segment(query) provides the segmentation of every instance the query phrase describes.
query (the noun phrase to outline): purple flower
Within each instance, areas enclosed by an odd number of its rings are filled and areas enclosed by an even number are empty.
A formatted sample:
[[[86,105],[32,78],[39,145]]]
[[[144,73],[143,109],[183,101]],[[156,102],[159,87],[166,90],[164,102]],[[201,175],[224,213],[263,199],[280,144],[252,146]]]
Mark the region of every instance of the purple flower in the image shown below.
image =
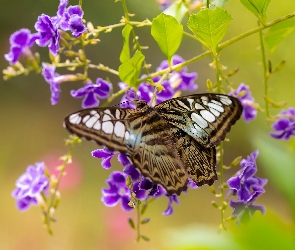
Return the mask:
[[[101,158],[103,159],[101,163],[102,167],[106,169],[110,169],[111,167],[110,159],[114,156],[114,152],[105,147],[103,149],[99,149],[92,151],[92,156],[97,158]]]
[[[16,189],[12,193],[12,197],[16,199],[16,204],[17,208],[21,211],[25,211],[32,205],[38,205],[38,201],[37,199],[43,192],[46,196],[49,186],[49,179],[45,176],[44,172],[45,166],[44,162],[37,162],[34,167],[31,165],[27,167],[26,173],[22,174],[16,182]]]
[[[126,211],[130,211],[134,209],[127,204],[130,202],[131,197],[131,193],[130,189],[126,186],[126,176],[125,174],[118,171],[114,171],[107,180],[106,182],[109,186],[109,188],[107,189],[102,189],[102,195],[103,193],[102,201],[105,205],[111,207],[116,205],[120,202],[121,202],[122,208]]]
[[[10,51],[9,53],[4,55],[5,59],[9,62],[13,64],[15,64],[18,60],[19,56],[22,54],[26,54],[28,50],[32,47],[38,37],[38,33],[31,34],[31,30],[23,28],[13,33],[10,37]]]
[[[156,101],[157,104],[166,100],[171,99],[178,90],[192,90],[190,91],[196,90],[198,86],[194,82],[198,75],[194,72],[189,74],[187,71],[187,67],[183,67],[179,72],[174,71],[170,72],[169,78],[163,81],[161,84],[165,89],[158,93],[157,92]],[[138,87],[136,94],[133,88],[132,88],[126,92],[121,101],[121,108],[135,108],[134,100],[144,100],[148,103],[150,102],[154,94],[154,88],[147,82],[142,82]],[[172,59],[172,65],[176,65],[185,61],[179,56],[175,55]],[[164,60],[157,69],[158,72],[164,69],[168,68],[168,61]],[[160,81],[161,77],[157,76],[152,79],[155,84]],[[122,90],[128,86],[124,83],[120,82],[119,86]]]
[[[198,75],[196,72],[188,73],[188,67],[184,67],[179,71],[178,72],[174,71],[170,72],[169,83],[172,88],[178,90],[188,90],[193,91],[197,89],[199,85],[196,85],[194,81],[197,79]],[[182,63],[185,61],[183,58],[175,54],[172,58],[172,66],[175,65]],[[160,71],[169,67],[168,60],[163,60],[157,70],[158,71]],[[154,83],[160,80],[160,77],[157,77],[153,79]]]
[[[169,202],[168,200],[168,205],[167,209],[163,212],[163,215],[168,216],[172,215],[174,211],[172,204],[174,203],[179,204],[178,198],[177,195],[173,194],[172,196],[168,196]]]
[[[104,99],[108,97],[110,93],[111,89],[111,84],[104,80],[100,78],[97,78],[96,83],[94,84],[90,82],[86,84],[81,88],[77,90],[73,90],[71,91],[71,95],[75,98],[80,98],[84,97],[83,101],[82,102],[82,107],[85,108],[95,107],[99,105],[99,101],[98,98]]]
[[[62,79],[62,76],[55,72],[55,66],[49,65],[45,64],[47,63],[42,63],[43,69],[42,74],[47,83],[50,85],[51,97],[51,104],[54,105],[58,102],[60,95],[61,90],[60,89],[60,83]]]
[[[70,6],[64,14],[61,22],[60,25],[61,28],[66,31],[69,30],[72,32],[73,36],[78,37],[82,35],[82,33],[86,31],[87,29],[84,25],[82,21],[82,20],[84,13],[80,6],[78,5],[74,6]]]
[[[265,211],[264,207],[260,205],[253,205],[258,196],[264,193],[265,191],[263,187],[267,183],[267,179],[257,178],[259,177],[254,176],[257,171],[256,159],[258,155],[258,151],[254,151],[254,152],[250,154],[247,158],[242,160],[240,164],[243,168],[238,172],[236,176],[229,179],[227,183],[233,195],[237,195],[239,200],[235,201],[231,200],[230,205],[234,210],[232,217],[238,217],[238,225],[241,221],[246,222],[244,218],[248,218],[249,213],[251,216],[255,210]]]
[[[55,19],[48,16],[49,15],[42,14],[42,15],[38,17],[38,21],[35,24],[35,29],[38,31],[39,37],[36,41],[37,45],[41,46],[42,47],[48,47],[50,51],[53,55],[57,55],[59,48],[60,35],[58,29],[58,25],[54,22],[56,21]]]
[[[133,165],[131,161],[127,156],[126,154],[120,153],[117,158],[118,160],[124,168],[123,172],[129,176],[130,176],[131,180],[134,182],[142,179],[142,175],[140,173]]]
[[[243,107],[243,111],[242,116],[245,121],[247,123],[254,119],[257,115],[257,110],[253,107],[254,103],[254,99],[249,89],[249,86],[243,83],[241,83],[237,89],[237,90],[228,94],[231,96],[233,96],[237,98],[241,103]],[[242,91],[245,93],[241,96],[240,97]]]
[[[239,225],[242,221],[242,223],[247,224],[252,216],[254,215],[255,211],[259,211],[263,214],[265,214],[265,207],[261,205],[255,205],[253,204],[257,198],[259,196],[265,192],[261,190],[259,191],[254,191],[247,200],[241,200],[233,201],[235,200],[230,200],[229,204],[234,210],[232,214],[233,217],[237,217],[238,219],[237,224]]]
[[[279,115],[282,116],[277,120],[276,120],[272,127],[276,132],[275,133],[271,132],[270,133],[271,136],[276,139],[289,140],[292,135],[295,136],[295,109],[293,108],[288,108],[290,109],[281,111]]]

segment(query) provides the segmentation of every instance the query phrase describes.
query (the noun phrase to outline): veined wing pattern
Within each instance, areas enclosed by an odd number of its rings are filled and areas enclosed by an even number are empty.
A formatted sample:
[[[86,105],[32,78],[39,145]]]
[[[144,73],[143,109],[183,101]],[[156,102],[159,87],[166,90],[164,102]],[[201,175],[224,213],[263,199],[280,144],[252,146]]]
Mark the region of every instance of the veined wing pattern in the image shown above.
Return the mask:
[[[137,109],[109,108],[99,108],[85,109],[72,114],[65,118],[64,126],[72,133],[89,140],[93,140],[99,144],[105,146],[111,150],[118,151],[127,155],[135,166],[144,176],[149,178],[155,183],[162,185],[169,195],[179,194],[187,188],[187,182],[189,177],[199,186],[205,184],[212,185],[217,178],[215,167],[216,163],[216,151],[214,146],[224,139],[231,126],[238,120],[242,112],[242,106],[236,98],[224,95],[214,94],[197,94],[184,97],[174,98],[161,103],[152,108],[144,101],[137,101]]]

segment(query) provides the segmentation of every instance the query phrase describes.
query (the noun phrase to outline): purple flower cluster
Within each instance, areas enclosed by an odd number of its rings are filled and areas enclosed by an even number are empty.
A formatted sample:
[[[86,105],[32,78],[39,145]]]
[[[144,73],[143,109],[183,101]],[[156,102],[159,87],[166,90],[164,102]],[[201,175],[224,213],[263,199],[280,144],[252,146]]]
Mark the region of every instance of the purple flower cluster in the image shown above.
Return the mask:
[[[163,92],[158,93],[156,98],[156,102],[159,103],[172,98],[175,93],[179,90],[183,91],[184,90],[192,90],[190,91],[196,90],[198,86],[194,82],[198,76],[196,72],[188,73],[187,67],[183,67],[179,72],[174,71],[170,72],[169,79],[163,81],[161,84],[164,88]],[[130,89],[122,98],[121,103],[121,107],[126,108],[135,108],[133,101],[136,99],[140,100],[144,100],[148,103],[150,102],[152,97],[154,93],[154,88],[150,84],[146,82],[142,82],[138,87],[138,89],[135,94],[134,89]],[[184,62],[183,58],[175,54],[172,59],[172,65],[175,65]],[[158,72],[169,67],[168,65],[168,61],[164,60],[157,69]],[[158,83],[161,77],[157,76],[152,79],[154,83]],[[128,86],[124,83],[119,83],[119,86],[122,90]]]
[[[243,107],[243,111],[242,116],[243,118],[247,123],[254,119],[257,115],[257,110],[253,107],[255,102],[249,89],[249,86],[243,83],[241,83],[237,89],[236,91],[229,93],[229,95],[236,97],[241,103]]]
[[[31,165],[27,167],[27,169],[25,173],[19,177],[19,178],[16,182],[16,189],[12,193],[12,197],[16,199],[16,204],[17,208],[21,211],[26,211],[32,205],[38,205],[38,196],[39,198],[43,192],[47,196],[49,185],[49,179],[45,176],[44,171],[45,167],[44,162],[38,162],[33,166]]]
[[[136,199],[141,201],[146,200],[150,198],[158,198],[164,196],[168,197],[168,205],[167,209],[162,213],[167,216],[173,214],[173,203],[180,204],[176,195],[169,196],[163,187],[155,184],[148,179],[143,177],[138,170],[134,167],[132,163],[129,159],[125,154],[118,154],[118,160],[124,167],[123,172],[115,171],[109,177],[106,182],[110,187],[106,189],[102,189],[102,202],[107,206],[111,207],[116,205],[120,202],[122,207],[124,211],[130,211],[134,209],[129,204],[133,192]],[[106,148],[98,149],[92,152],[93,157],[102,158],[102,166],[108,170],[111,166],[110,161],[114,154],[113,152]],[[128,175],[132,181],[133,185],[132,188],[127,187],[126,182]],[[193,189],[195,187],[192,185]]]
[[[68,4],[68,0],[60,0],[60,4],[58,8],[57,15],[52,17],[45,14],[41,14],[38,18],[35,24],[36,33],[31,34],[31,31],[27,29],[21,29],[12,34],[10,38],[10,52],[7,54],[5,54],[5,59],[14,65],[18,60],[19,56],[22,54],[26,54],[27,50],[31,48],[36,41],[37,46],[44,47],[48,47],[51,53],[54,55],[58,54],[60,38],[59,29],[61,29],[65,31],[70,30],[73,36],[77,37],[81,36],[82,33],[86,31],[86,27],[84,25],[82,21],[83,15],[84,13],[79,5],[66,7]]]
[[[230,205],[234,210],[232,216],[238,218],[238,224],[242,223],[247,223],[253,215],[255,211],[259,210],[263,215],[265,212],[265,206],[253,204],[256,200],[261,194],[265,193],[264,186],[267,182],[267,179],[257,178],[259,177],[254,176],[257,171],[256,159],[258,155],[258,151],[253,151],[247,158],[242,160],[240,164],[243,168],[239,171],[235,177],[230,178],[227,182],[232,194],[237,196],[239,198],[235,201],[230,199]]]
[[[111,89],[111,84],[104,80],[100,78],[97,78],[96,83],[89,82],[86,84],[81,88],[77,90],[72,90],[71,93],[72,97],[76,98],[80,98],[84,97],[82,103],[82,107],[85,108],[95,107],[99,105],[99,101],[98,98],[104,99],[108,97],[110,93]]]
[[[276,120],[272,127],[276,132],[270,132],[270,134],[272,137],[276,139],[289,140],[292,135],[295,136],[295,109],[293,108],[288,108],[290,109],[281,111],[279,115],[281,117],[277,120]]]

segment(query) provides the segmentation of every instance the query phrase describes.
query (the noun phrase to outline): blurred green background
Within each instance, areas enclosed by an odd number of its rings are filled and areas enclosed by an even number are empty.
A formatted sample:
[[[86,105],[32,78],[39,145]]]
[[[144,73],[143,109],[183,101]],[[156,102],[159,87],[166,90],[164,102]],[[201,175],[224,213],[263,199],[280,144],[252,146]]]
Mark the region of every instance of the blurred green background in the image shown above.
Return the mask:
[[[79,109],[81,101],[70,97],[69,90],[79,88],[80,83],[66,83],[61,86],[62,94],[59,103],[55,106],[50,105],[50,93],[48,85],[40,75],[32,74],[26,77],[18,77],[0,84],[1,130],[0,170],[1,194],[2,198],[0,208],[0,249],[143,249],[292,249],[295,239],[294,226],[295,212],[295,173],[294,140],[287,142],[278,142],[268,136],[270,128],[266,121],[264,113],[260,113],[257,119],[246,125],[242,119],[236,124],[229,135],[230,143],[225,143],[225,163],[229,164],[233,158],[239,155],[245,157],[257,148],[261,151],[258,160],[258,176],[269,179],[265,194],[258,199],[257,203],[265,205],[267,210],[266,216],[256,214],[248,226],[236,226],[234,222],[228,223],[228,231],[218,234],[217,229],[220,222],[220,212],[211,206],[211,200],[216,199],[206,187],[191,191],[179,197],[180,205],[174,206],[175,210],[172,216],[166,217],[161,214],[166,208],[167,198],[161,198],[153,203],[146,214],[152,221],[142,227],[143,233],[151,238],[151,242],[134,243],[135,233],[127,224],[127,217],[136,215],[122,212],[120,207],[106,208],[100,200],[102,187],[106,187],[105,180],[111,172],[101,168],[100,161],[91,157],[90,152],[98,147],[94,143],[84,142],[75,148],[72,167],[68,167],[68,174],[64,179],[61,187],[62,201],[56,214],[57,223],[53,224],[54,236],[50,236],[42,227],[40,210],[37,206],[22,214],[15,207],[15,202],[10,195],[16,180],[25,170],[27,166],[38,161],[45,161],[50,169],[59,164],[58,157],[66,153],[64,140],[69,135],[62,126],[63,118],[70,113]],[[242,81],[250,85],[254,98],[263,106],[263,77],[258,33],[223,50],[220,61],[228,67],[228,71],[239,67],[239,73],[230,79],[237,87]],[[51,16],[55,15],[59,0],[23,0],[1,0],[0,49],[2,55],[9,52],[9,35],[20,28],[28,28],[32,30],[37,18],[42,12]],[[286,100],[289,106],[295,106],[295,69],[295,34],[282,41],[275,53],[266,55],[275,64],[284,58],[287,62],[283,70],[273,75],[270,80],[271,91],[270,96],[277,101]],[[102,63],[116,69],[119,64],[118,56],[122,46],[120,29],[101,36],[99,45],[88,48],[87,53],[94,63]],[[85,20],[101,26],[116,23],[123,14],[120,2],[116,3],[110,0],[89,1],[83,0],[83,7]],[[230,0],[225,7],[234,18],[226,38],[230,38],[257,26],[256,18],[242,6],[240,1]],[[155,0],[128,0],[127,4],[131,13],[136,13],[136,20],[151,19],[161,12]],[[154,71],[164,57],[149,34],[149,28],[136,29],[141,44],[151,46],[145,54]],[[210,59],[205,58],[189,67],[190,71],[197,71],[199,75],[197,82],[199,86],[198,93],[206,91],[205,82],[210,77],[214,82],[215,72],[209,67]],[[295,1],[272,1],[267,12],[269,21],[295,11]],[[201,46],[184,37],[184,41],[178,53],[186,60],[202,52]],[[91,71],[90,75],[92,79],[109,76],[115,85],[118,79],[103,72]],[[48,61],[48,49],[38,49],[44,61]],[[0,61],[2,70],[8,65],[3,56]],[[114,160],[112,169],[122,169]],[[228,179],[236,169],[226,173]],[[78,4],[77,0],[69,2],[73,5]],[[272,109],[273,115],[281,111]],[[228,208],[228,216],[232,212]],[[113,104],[119,103],[118,99]]]

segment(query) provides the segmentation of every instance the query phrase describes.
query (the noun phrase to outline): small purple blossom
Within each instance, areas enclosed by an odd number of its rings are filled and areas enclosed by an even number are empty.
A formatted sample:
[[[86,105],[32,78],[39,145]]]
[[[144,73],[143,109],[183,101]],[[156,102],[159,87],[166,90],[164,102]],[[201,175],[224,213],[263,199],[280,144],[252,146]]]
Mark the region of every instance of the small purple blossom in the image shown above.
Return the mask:
[[[258,155],[258,151],[254,151],[254,152],[250,154],[247,158],[242,160],[240,164],[243,168],[238,172],[236,176],[229,179],[227,183],[233,195],[237,195],[238,199],[237,201],[230,200],[230,205],[234,210],[232,217],[238,217],[238,225],[241,221],[246,223],[246,219],[250,213],[251,216],[255,210],[259,210],[263,212],[265,211],[264,207],[260,205],[253,205],[257,198],[259,196],[265,192],[263,187],[267,183],[267,179],[257,178],[259,177],[254,176],[257,171],[256,159]]]
[[[57,55],[59,48],[60,35],[58,30],[58,26],[55,22],[55,19],[48,16],[49,15],[42,14],[42,15],[38,17],[38,21],[35,24],[35,28],[39,34],[39,38],[36,40],[36,44],[42,47],[48,47],[50,51],[53,55]]]
[[[105,147],[102,149],[98,149],[91,152],[92,156],[98,158],[102,158],[102,162],[101,163],[102,167],[106,169],[110,169],[111,167],[110,159],[114,156],[114,152]]]
[[[5,59],[9,62],[13,64],[15,64],[18,60],[19,56],[22,54],[26,54],[28,50],[32,47],[38,37],[38,33],[31,34],[31,30],[23,28],[13,33],[10,37],[10,52],[4,55]]]
[[[127,204],[130,202],[131,197],[131,193],[130,189],[126,186],[126,176],[125,174],[118,171],[114,171],[107,180],[106,182],[109,186],[109,188],[107,189],[102,189],[102,202],[107,206],[111,207],[116,206],[120,201],[122,207],[124,211],[130,211],[134,209]]]
[[[16,189],[12,193],[12,197],[16,199],[16,204],[17,208],[21,211],[25,211],[32,205],[38,205],[38,198],[43,192],[46,196],[49,186],[49,179],[45,176],[44,172],[45,166],[44,162],[37,162],[34,167],[33,165],[28,166],[26,172],[20,176],[16,183]]]
[[[237,89],[237,90],[228,94],[231,96],[233,96],[237,98],[241,103],[243,107],[243,111],[242,116],[245,121],[247,123],[254,119],[257,115],[257,110],[253,107],[254,103],[254,99],[249,89],[249,86],[243,83],[241,83]],[[243,96],[239,96],[242,91],[245,92]]]
[[[190,91],[196,90],[198,86],[195,84],[195,80],[196,80],[198,76],[196,72],[188,73],[187,67],[183,67],[179,72],[174,71],[170,72],[169,78],[163,81],[162,81],[161,85],[164,89],[156,95],[156,102],[157,104],[166,100],[171,99],[178,90],[192,90]],[[133,88],[132,88],[126,92],[121,101],[121,108],[135,108],[134,100],[144,100],[148,103],[150,102],[154,94],[154,88],[147,82],[142,82],[138,87],[136,94]],[[172,65],[175,65],[184,62],[183,58],[177,55],[172,57]],[[168,60],[163,60],[157,70],[160,71],[164,69],[168,68]],[[154,83],[158,83],[162,77],[158,76],[152,79]],[[128,86],[124,83],[120,82],[119,86],[122,90]]]
[[[274,138],[276,139],[289,140],[292,135],[295,136],[295,109],[293,108],[289,108],[288,110],[284,110],[280,112],[279,116],[282,116],[277,120],[276,120],[272,127],[275,132],[270,132],[270,135]]]
[[[84,25],[82,21],[82,20],[84,13],[80,6],[78,5],[74,6],[69,6],[63,14],[62,21],[61,19],[60,26],[61,28],[66,31],[69,30],[72,32],[73,36],[78,37],[82,35],[82,33],[86,31],[87,29]]]
[[[258,205],[252,204],[256,201],[257,197],[264,193],[263,189],[258,191],[255,191],[251,194],[247,200],[241,200],[233,201],[235,200],[230,200],[229,204],[234,210],[232,214],[233,217],[237,217],[238,219],[237,224],[239,225],[241,222],[247,224],[252,216],[254,215],[255,211],[259,211],[263,214],[265,214],[265,207],[261,205]]]
[[[168,196],[169,202],[168,200],[168,205],[167,209],[163,212],[163,215],[168,216],[172,215],[174,211],[172,204],[174,203],[179,204],[178,198],[177,195],[173,194],[172,196]]]
[[[86,84],[81,88],[77,90],[73,90],[71,91],[71,95],[75,98],[80,98],[84,97],[83,101],[82,102],[82,107],[85,108],[95,107],[99,105],[99,101],[98,98],[104,99],[108,97],[110,93],[111,89],[111,84],[104,80],[98,77],[95,84],[89,82]]]
[[[58,102],[60,95],[61,90],[60,89],[60,82],[62,78],[61,77],[59,74],[55,72],[55,66],[49,65],[45,64],[47,63],[42,63],[43,69],[42,74],[47,83],[50,85],[51,97],[51,104],[54,105]]]

